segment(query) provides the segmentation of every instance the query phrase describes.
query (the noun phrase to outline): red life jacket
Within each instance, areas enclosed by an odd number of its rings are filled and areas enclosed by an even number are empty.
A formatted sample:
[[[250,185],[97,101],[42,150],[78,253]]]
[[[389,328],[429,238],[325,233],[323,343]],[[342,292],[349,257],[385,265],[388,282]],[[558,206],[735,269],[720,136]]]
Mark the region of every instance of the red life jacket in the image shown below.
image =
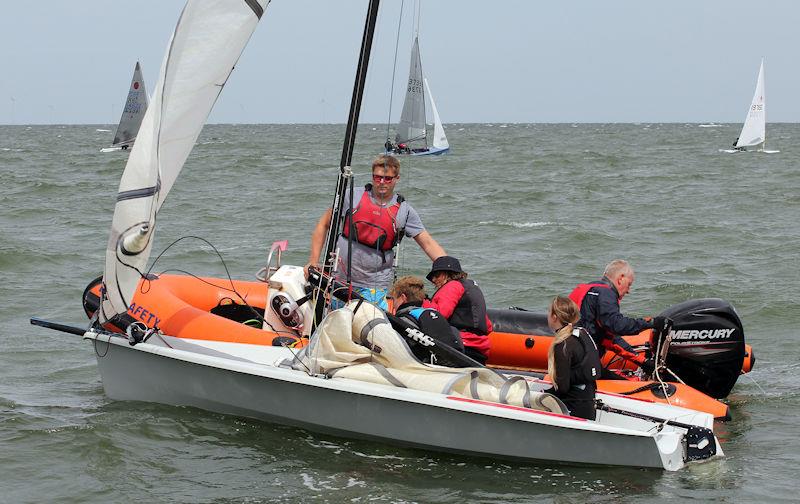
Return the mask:
[[[369,194],[372,186],[368,184],[353,212],[353,226],[355,233],[354,240],[363,245],[386,252],[390,250],[399,243],[403,230],[397,231],[396,226],[397,215],[404,198],[398,194],[396,203],[389,207],[383,207],[373,202]],[[350,213],[349,209],[345,217],[342,235],[348,239],[350,230]]]
[[[588,284],[580,284],[569,294],[569,298],[573,300],[580,310],[582,302],[589,290],[595,287],[598,287],[610,289],[611,287],[604,283],[590,283]]]

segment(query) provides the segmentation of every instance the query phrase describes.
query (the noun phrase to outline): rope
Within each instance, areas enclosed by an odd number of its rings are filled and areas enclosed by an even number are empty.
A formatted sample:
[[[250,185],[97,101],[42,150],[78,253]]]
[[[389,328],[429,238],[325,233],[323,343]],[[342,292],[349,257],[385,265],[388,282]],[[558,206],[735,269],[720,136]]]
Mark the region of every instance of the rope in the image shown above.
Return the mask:
[[[389,142],[390,138],[391,116],[393,100],[393,92],[396,74],[398,50],[399,44],[400,33],[402,22],[402,16],[404,4],[404,0],[401,2],[400,15],[398,20],[398,24],[395,50],[391,83],[390,92],[389,109],[388,111],[386,140]]]

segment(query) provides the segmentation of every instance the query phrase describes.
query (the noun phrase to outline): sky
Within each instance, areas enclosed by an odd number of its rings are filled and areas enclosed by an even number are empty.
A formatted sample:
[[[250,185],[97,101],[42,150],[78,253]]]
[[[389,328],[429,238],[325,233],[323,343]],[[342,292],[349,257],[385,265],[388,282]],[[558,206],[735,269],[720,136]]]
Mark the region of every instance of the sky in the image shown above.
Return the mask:
[[[418,8],[422,65],[444,122],[742,122],[753,94],[760,60],[765,57],[767,120],[771,122],[800,122],[800,60],[796,54],[800,45],[800,0],[683,0],[661,1],[623,0],[426,0],[382,0],[361,119],[365,123],[397,122],[401,108]],[[179,0],[86,0],[35,2],[6,0],[0,20],[0,124],[117,124],[135,63],[141,61],[147,90],[152,93],[169,38],[185,1]],[[212,123],[346,123],[367,4],[367,0],[272,0],[208,121]]]

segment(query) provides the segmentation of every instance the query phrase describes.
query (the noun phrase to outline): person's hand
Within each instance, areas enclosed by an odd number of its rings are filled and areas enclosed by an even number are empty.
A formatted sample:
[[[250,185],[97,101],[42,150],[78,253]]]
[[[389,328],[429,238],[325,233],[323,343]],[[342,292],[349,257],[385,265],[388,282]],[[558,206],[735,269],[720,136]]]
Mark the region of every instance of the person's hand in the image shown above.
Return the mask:
[[[309,274],[309,267],[314,267],[318,269],[321,269],[321,264],[317,261],[309,261],[304,267],[304,275],[306,280],[308,280]]]
[[[666,317],[661,316],[657,316],[652,318],[653,328],[654,334],[658,336],[663,333],[666,326],[666,321],[667,321]]]

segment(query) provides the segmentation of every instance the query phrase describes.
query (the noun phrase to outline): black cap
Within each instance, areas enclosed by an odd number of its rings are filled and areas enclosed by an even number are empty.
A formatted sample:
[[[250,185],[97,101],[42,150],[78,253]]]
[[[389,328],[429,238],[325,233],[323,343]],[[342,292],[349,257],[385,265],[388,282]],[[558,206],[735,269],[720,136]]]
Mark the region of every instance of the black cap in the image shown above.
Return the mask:
[[[433,276],[436,272],[443,271],[459,273],[463,273],[459,260],[451,256],[442,256],[434,259],[431,270],[426,277],[431,282]]]

